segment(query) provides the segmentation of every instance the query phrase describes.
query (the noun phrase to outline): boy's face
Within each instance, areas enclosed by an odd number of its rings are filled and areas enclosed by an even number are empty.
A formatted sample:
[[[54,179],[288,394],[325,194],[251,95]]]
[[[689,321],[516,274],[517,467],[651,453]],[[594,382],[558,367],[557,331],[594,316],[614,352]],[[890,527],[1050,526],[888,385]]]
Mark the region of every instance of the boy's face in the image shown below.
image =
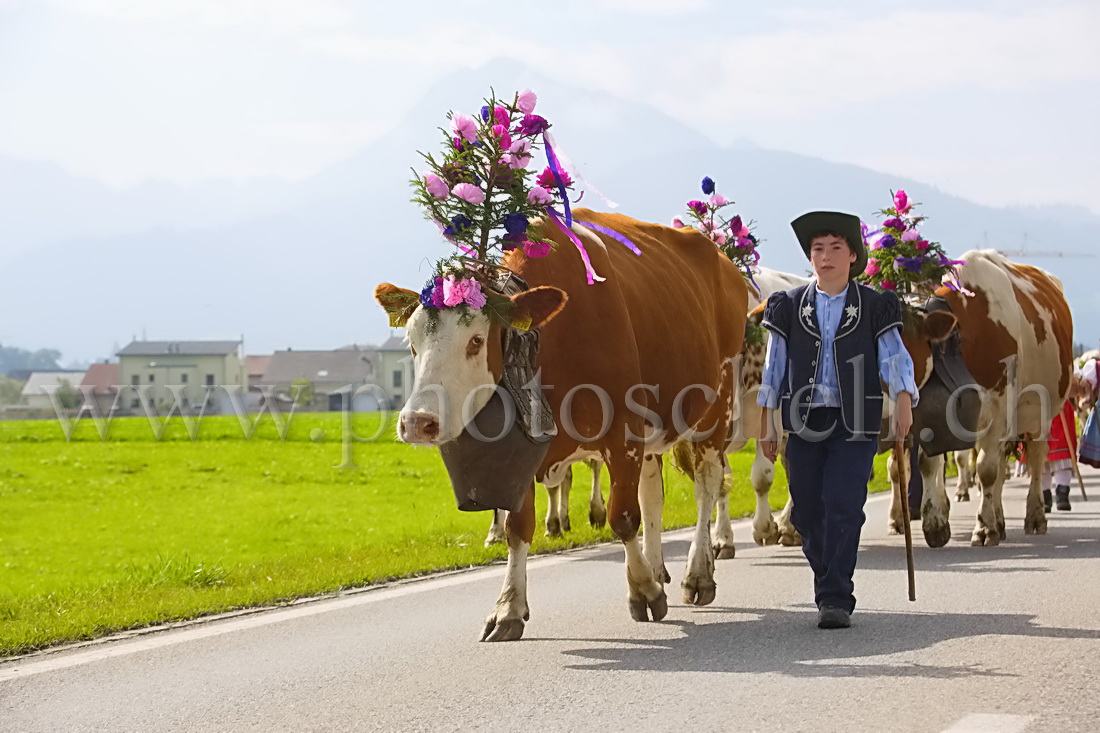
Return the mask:
[[[856,261],[857,256],[844,238],[833,235],[817,236],[811,241],[810,258],[815,274],[819,280],[829,281],[842,279],[847,280],[851,265]]]

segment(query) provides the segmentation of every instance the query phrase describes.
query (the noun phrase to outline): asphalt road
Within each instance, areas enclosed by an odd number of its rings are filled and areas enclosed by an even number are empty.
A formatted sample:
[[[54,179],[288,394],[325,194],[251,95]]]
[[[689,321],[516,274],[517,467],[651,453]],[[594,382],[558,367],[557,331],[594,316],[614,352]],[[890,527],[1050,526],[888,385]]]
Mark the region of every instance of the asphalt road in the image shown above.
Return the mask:
[[[673,579],[668,617],[662,623],[634,623],[627,612],[622,549],[611,545],[531,560],[529,570],[532,617],[522,642],[478,644],[479,630],[499,591],[501,566],[457,573],[18,659],[0,664],[0,731],[409,730],[556,730],[889,731],[1093,731],[1100,723],[1100,471],[1085,476],[1093,502],[1083,503],[1074,487],[1072,512],[1054,512],[1046,536],[1024,536],[1022,483],[1013,480],[1005,492],[1009,539],[996,548],[969,547],[975,503],[953,506],[951,544],[933,551],[917,538],[917,603],[907,601],[903,540],[886,534],[886,497],[871,499],[856,579],[859,605],[851,630],[816,629],[809,571],[798,548],[754,547],[747,524],[738,524],[738,557],[718,564],[718,600],[708,608],[685,607],[678,600],[688,535],[683,531],[666,536],[666,556]]]

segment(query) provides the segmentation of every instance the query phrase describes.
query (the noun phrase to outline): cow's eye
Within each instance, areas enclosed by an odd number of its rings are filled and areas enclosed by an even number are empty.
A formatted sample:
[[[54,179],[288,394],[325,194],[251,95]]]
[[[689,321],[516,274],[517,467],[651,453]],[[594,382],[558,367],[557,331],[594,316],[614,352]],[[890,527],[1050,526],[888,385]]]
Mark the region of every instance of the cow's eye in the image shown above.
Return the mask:
[[[478,354],[485,341],[484,337],[479,334],[472,337],[468,344],[466,352],[468,357],[472,357]]]

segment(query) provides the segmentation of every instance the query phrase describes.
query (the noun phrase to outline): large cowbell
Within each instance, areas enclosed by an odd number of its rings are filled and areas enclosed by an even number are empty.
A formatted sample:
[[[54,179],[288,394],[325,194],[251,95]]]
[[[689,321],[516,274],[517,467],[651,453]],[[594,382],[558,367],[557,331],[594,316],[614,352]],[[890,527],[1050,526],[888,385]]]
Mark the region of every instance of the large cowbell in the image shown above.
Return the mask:
[[[932,344],[933,370],[925,385],[920,388],[920,399],[913,411],[912,433],[925,454],[931,456],[959,450],[968,450],[974,446],[981,412],[981,398],[973,377],[964,364],[961,351],[961,337],[957,327],[946,340]],[[923,306],[927,312],[950,310],[945,298],[933,296]]]
[[[490,400],[475,416],[459,437],[440,446],[439,450],[450,477],[458,508],[463,511],[496,510],[520,511],[527,493],[557,431],[544,392],[534,379],[540,338],[538,330],[524,331],[505,327],[502,331],[503,375]]]

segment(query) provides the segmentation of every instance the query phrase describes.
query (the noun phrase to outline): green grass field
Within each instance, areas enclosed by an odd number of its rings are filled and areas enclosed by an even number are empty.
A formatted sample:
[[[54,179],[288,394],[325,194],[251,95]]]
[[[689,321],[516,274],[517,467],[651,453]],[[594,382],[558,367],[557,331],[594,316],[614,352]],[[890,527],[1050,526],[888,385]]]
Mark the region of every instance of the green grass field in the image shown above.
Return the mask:
[[[193,442],[177,417],[157,441],[146,418],[116,418],[105,441],[88,422],[81,423],[67,442],[57,421],[0,422],[0,657],[18,654],[53,644],[95,637],[112,631],[281,601],[435,571],[488,563],[506,556],[504,547],[483,548],[490,514],[457,512],[443,464],[435,451],[396,443],[389,428],[379,440],[348,445],[339,439],[343,429],[340,414],[296,415],[283,441],[268,416],[247,441],[236,417],[207,417]],[[613,539],[609,529],[593,530],[587,523],[588,470],[580,464],[575,469],[570,535],[551,541],[537,532],[532,552],[540,553]],[[690,483],[666,466],[665,527],[692,525],[695,512]],[[735,479],[730,511],[740,516],[752,512],[753,498],[747,475],[753,454],[745,451],[733,457]],[[353,427],[360,436],[379,432],[378,418],[359,414]],[[785,478],[778,479],[771,501],[776,509],[786,502]],[[881,455],[871,490],[886,489]],[[546,493],[539,487],[536,504],[540,525],[545,515]]]

